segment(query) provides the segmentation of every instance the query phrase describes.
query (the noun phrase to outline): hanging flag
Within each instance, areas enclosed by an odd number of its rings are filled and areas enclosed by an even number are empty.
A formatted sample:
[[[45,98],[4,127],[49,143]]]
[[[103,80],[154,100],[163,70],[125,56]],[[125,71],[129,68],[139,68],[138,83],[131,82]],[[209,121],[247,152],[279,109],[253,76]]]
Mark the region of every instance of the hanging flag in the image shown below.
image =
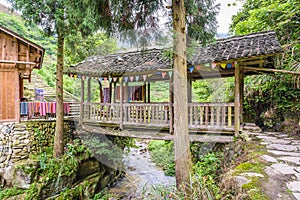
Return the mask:
[[[106,82],[108,80],[107,77],[104,77],[104,81]]]
[[[119,78],[115,77],[113,79],[114,82],[117,82],[117,79]]]
[[[221,63],[221,68],[225,69],[226,67],[226,63]]]
[[[200,65],[199,65],[195,67],[197,68],[195,69],[200,70],[202,66]]]
[[[146,81],[147,77],[147,75],[143,75],[143,80]]]
[[[171,71],[168,72],[169,76],[170,77],[171,77],[173,72]]]
[[[81,75],[76,76],[80,79],[81,77]]]
[[[213,62],[212,64],[211,62],[212,69],[216,68],[217,64],[218,63]]]
[[[139,79],[139,75],[136,75],[135,78],[135,79],[137,83]]]
[[[162,78],[165,78],[166,74],[166,72],[161,72]]]
[[[76,73],[74,76],[75,80],[77,77]]]
[[[73,76],[73,74],[70,74],[71,79]]]
[[[128,76],[124,77],[124,81],[127,82],[128,81],[128,77],[126,77]]]
[[[111,81],[112,83],[112,77],[110,75],[108,79],[110,83]]]
[[[211,65],[209,63],[205,63],[204,65],[205,67],[209,67]]]
[[[82,76],[82,80],[85,80],[85,76]]]
[[[192,73],[195,68],[194,66],[191,66],[189,69],[191,73]]]
[[[101,84],[103,80],[103,77],[100,77],[99,80]]]
[[[134,80],[134,76],[130,76],[130,81],[132,82]]]
[[[227,64],[226,68],[231,69],[232,68],[232,64],[231,63],[227,63]]]

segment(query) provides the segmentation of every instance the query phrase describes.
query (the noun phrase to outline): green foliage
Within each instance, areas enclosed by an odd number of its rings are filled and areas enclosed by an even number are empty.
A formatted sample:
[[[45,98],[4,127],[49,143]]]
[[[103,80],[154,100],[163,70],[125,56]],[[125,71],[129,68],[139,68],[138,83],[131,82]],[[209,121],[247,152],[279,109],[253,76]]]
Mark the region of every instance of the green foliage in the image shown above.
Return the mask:
[[[0,189],[0,199],[4,199],[14,196],[24,193],[24,190],[17,189],[14,187],[10,188],[9,188],[2,190],[4,189]]]
[[[30,186],[30,187],[26,192],[26,200],[38,199],[40,185],[36,183],[32,183]]]
[[[175,171],[174,154],[174,142],[156,140],[152,140],[149,144],[148,147],[151,153],[151,157],[154,163],[156,163],[157,166],[161,167],[164,171],[166,175],[173,176],[175,175]]]

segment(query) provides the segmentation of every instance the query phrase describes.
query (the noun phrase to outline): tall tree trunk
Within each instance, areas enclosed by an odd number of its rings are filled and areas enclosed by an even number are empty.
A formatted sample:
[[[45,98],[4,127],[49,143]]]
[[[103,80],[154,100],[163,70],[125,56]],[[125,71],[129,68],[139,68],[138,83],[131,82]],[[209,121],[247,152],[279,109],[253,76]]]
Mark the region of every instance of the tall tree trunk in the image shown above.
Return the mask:
[[[63,54],[64,48],[64,38],[62,34],[58,33],[57,45],[58,45],[57,52],[57,56],[56,77],[56,127],[55,132],[54,143],[53,156],[56,157],[60,157],[64,152],[64,145],[63,141],[64,129],[64,119],[63,98],[63,62],[64,58]]]
[[[175,161],[176,185],[179,190],[187,192],[190,182],[190,173],[191,163],[190,148],[188,126],[188,113],[187,80],[187,72],[186,49],[186,34],[185,11],[184,0],[172,0],[173,18],[173,28],[175,33],[173,65],[174,74],[173,78],[174,96],[174,139]]]

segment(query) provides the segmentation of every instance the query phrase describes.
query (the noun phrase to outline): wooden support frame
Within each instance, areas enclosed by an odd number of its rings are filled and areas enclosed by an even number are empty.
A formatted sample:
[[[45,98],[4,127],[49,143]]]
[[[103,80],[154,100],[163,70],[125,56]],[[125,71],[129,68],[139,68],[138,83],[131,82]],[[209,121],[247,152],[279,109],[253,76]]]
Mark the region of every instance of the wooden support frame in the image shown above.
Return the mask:
[[[238,64],[238,62],[235,62],[235,90],[234,107],[234,132],[236,136],[239,134],[240,128],[240,122],[241,102],[241,98],[240,93],[241,95],[241,88],[240,90],[241,84],[241,74],[240,67]]]
[[[170,134],[174,134],[174,108],[173,106],[174,102],[173,83],[173,76],[171,76],[169,80],[169,106],[170,114],[169,112],[170,121],[169,130]]]
[[[79,125],[82,126],[83,124],[83,119],[84,115],[83,117],[84,111],[83,113],[84,109],[83,107],[84,99],[84,95],[85,91],[84,89],[85,83],[83,78],[81,78],[81,91],[80,106],[80,112]]]
[[[124,118],[123,113],[123,77],[121,77],[120,80],[120,128],[122,131],[124,127],[123,126],[123,122]]]

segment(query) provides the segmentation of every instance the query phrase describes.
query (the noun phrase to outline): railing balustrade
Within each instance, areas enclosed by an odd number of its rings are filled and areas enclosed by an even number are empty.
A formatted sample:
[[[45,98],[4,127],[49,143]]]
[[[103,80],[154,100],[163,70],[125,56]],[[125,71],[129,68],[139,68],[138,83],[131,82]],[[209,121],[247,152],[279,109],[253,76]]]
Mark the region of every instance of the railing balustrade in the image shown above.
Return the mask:
[[[96,103],[86,102],[82,103],[83,112],[82,113],[82,118],[80,118],[80,103],[76,102],[68,102],[64,104],[67,109],[66,118],[82,119],[85,122],[91,122],[108,123],[138,126],[161,127],[169,127],[170,123],[170,103],[123,103],[123,107],[121,108],[119,103]],[[189,128],[197,129],[198,128],[232,128],[234,120],[234,103],[188,103],[188,120]],[[39,109],[43,109],[40,102],[36,104],[42,108],[37,109],[33,109],[30,107],[24,110],[25,105],[37,106],[32,102],[21,102],[21,114],[27,113],[25,120],[36,119],[45,119],[48,117],[55,118],[55,111],[53,114],[52,110],[46,107],[48,110],[42,112],[46,114],[41,115]],[[37,110],[39,113],[33,113],[28,109]],[[44,104],[50,105],[51,102],[44,102]],[[122,108],[124,112],[120,112]],[[29,117],[29,112],[32,115]]]

